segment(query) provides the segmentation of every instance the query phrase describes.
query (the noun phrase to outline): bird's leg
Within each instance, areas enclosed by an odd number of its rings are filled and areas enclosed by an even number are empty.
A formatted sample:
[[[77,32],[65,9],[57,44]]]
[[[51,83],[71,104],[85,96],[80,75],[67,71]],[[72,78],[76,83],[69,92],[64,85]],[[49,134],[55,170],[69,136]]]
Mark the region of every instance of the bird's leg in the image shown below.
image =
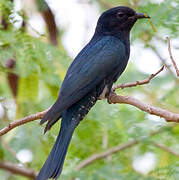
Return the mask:
[[[109,104],[113,104],[110,97],[111,97],[112,94],[116,94],[115,91],[111,90],[107,98],[107,100]]]
[[[106,85],[103,90],[99,97],[98,96],[98,100],[102,100],[106,99],[106,94],[108,93],[108,89],[107,85]]]
[[[112,87],[113,83],[111,83],[107,85],[107,88],[108,90],[105,95],[105,99],[106,97],[108,102],[110,104],[112,104],[109,97],[111,93],[115,93],[114,92],[112,89]]]

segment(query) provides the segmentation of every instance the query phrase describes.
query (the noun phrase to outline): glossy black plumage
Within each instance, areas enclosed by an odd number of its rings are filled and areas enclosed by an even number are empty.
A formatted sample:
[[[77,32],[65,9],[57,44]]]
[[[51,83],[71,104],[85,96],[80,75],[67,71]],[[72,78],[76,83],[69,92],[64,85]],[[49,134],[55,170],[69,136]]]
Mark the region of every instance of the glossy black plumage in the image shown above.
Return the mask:
[[[121,6],[119,7],[113,8],[104,12],[99,19],[97,25],[94,35],[91,40],[87,45],[77,56],[69,68],[62,84],[58,98],[47,114],[41,119],[41,124],[47,121],[47,125],[45,129],[45,132],[50,129],[53,124],[58,121],[58,119],[62,117],[61,128],[58,137],[52,150],[48,158],[36,179],[39,180],[45,180],[48,178],[57,178],[61,172],[66,154],[73,132],[79,123],[97,101],[104,89],[108,90],[104,92],[106,97],[111,90],[112,85],[124,71],[128,61],[130,51],[129,34],[132,27],[138,18],[144,18],[144,15],[138,14],[130,8]]]

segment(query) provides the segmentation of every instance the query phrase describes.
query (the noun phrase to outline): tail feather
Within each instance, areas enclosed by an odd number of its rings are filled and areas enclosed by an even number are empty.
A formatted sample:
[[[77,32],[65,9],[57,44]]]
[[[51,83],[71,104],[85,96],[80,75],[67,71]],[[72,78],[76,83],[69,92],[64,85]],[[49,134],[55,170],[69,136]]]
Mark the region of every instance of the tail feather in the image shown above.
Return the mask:
[[[36,178],[36,180],[45,180],[49,178],[55,178],[55,179],[59,177],[61,173],[64,161],[70,141],[72,137],[74,130],[77,125],[74,123],[69,124],[67,125],[65,121],[66,120],[62,120],[62,123],[60,131],[54,146],[48,158],[40,171],[40,172]]]
[[[45,122],[50,120],[51,121],[55,121],[54,124],[61,116],[61,112],[59,112],[58,103],[55,103],[50,109],[44,116],[41,120],[40,123],[40,125],[44,124]]]
[[[37,177],[36,180],[45,180],[49,178],[55,178],[55,179],[59,177],[61,173],[64,161],[70,141],[72,137],[73,133],[75,129],[79,123],[84,117],[95,103],[96,103],[97,99],[98,95],[97,97],[96,91],[93,91],[88,94],[83,98],[79,101],[61,113],[58,112],[58,107],[52,106],[52,107],[48,113],[44,117],[42,120],[42,123],[48,120],[47,127],[45,128],[51,127],[58,119],[61,115],[62,113],[62,117],[61,128],[59,134],[52,150],[48,158],[40,171],[40,172]]]
[[[61,118],[61,113],[59,117],[58,115],[56,119],[55,118],[48,120],[48,124],[47,122],[46,126],[44,130],[44,134],[49,130],[50,130],[53,125]]]
[[[59,105],[55,103],[50,109],[44,116],[40,122],[41,125],[47,121],[48,121],[44,130],[44,135],[49,129],[50,131],[50,129],[62,116],[60,111],[59,113],[57,106]]]

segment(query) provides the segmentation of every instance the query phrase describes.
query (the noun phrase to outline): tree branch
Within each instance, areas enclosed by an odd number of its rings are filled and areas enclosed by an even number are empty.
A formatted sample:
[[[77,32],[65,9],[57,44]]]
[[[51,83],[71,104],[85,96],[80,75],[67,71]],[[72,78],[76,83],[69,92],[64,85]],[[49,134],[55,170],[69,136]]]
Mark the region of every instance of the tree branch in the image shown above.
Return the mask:
[[[162,71],[164,70],[164,66],[163,66],[155,73],[150,75],[150,77],[146,79],[141,81],[137,81],[133,83],[131,83],[119,84],[112,87],[113,92],[114,91],[119,88],[120,88],[124,89],[122,88],[132,87],[140,85],[142,85],[150,83],[151,80],[155,77]]]
[[[8,77],[7,75],[8,82],[12,92],[13,96],[16,97],[17,95],[18,83],[19,77],[14,73],[8,72]],[[14,59],[8,59],[6,63],[6,68],[9,69],[14,69],[16,65],[16,63]]]
[[[10,88],[14,97],[15,99],[17,94],[18,81],[19,77],[17,76],[18,75],[12,72],[8,72],[7,75],[8,75],[7,78]],[[11,70],[15,69],[16,63],[14,59],[8,59],[5,64],[5,66],[7,69],[11,69]],[[7,31],[9,26],[9,23],[7,19],[3,17],[2,20],[1,24],[3,28],[3,30]],[[7,15],[6,13],[6,16],[9,16],[10,14]],[[13,2],[13,0],[10,1]],[[4,13],[3,16],[5,15]]]
[[[3,140],[3,138],[0,138],[0,142],[5,149],[12,155],[12,157],[18,161],[19,161],[17,158],[16,153],[9,145],[6,141]]]
[[[12,164],[14,163],[0,161],[0,167],[1,169],[5,169],[5,170],[9,171],[14,174],[17,174],[28,177],[29,178],[34,179],[36,178],[36,174],[32,169],[21,167],[16,164]]]
[[[118,96],[118,95],[114,93],[110,93],[109,100],[110,103],[117,104],[115,103],[129,104],[134,106],[138,108],[143,111],[147,112],[147,113],[161,117],[162,117],[168,122],[174,122],[179,123],[179,115],[178,113],[174,113],[164,109],[157,107],[151,106],[153,105],[146,104],[138,100],[137,99],[130,96]]]
[[[136,145],[144,140],[145,140],[145,139],[160,133],[165,130],[165,128],[161,128],[152,132],[147,136],[137,139],[130,141],[126,143],[120,144],[105,151],[97,154],[94,154],[86,159],[79,163],[79,165],[77,165],[76,170],[77,171],[78,171],[87,166],[93,163],[94,161],[105,158],[112,155],[113,154],[117,153],[122,150],[124,150],[135,145]],[[174,125],[170,126],[170,127],[174,127],[172,126]]]
[[[170,42],[170,38],[169,37],[165,38],[167,39],[168,45],[168,49],[170,57],[171,60],[176,71],[177,76],[179,77],[179,69],[178,69],[175,61],[172,55]]]
[[[149,105],[142,102],[132,97],[128,96],[118,96],[118,95],[114,93],[110,93],[109,99],[109,103],[114,103],[112,104],[120,103],[129,104],[134,106],[138,108],[143,111],[148,112],[146,113],[152,114],[157,116],[162,117],[168,122],[175,122],[179,123],[179,114],[177,113],[173,113],[167,110]],[[0,130],[0,136],[4,135],[12,129],[16,127],[35,120],[40,119],[46,114],[49,109],[45,110],[46,111],[35,113],[37,114],[30,115],[26,117],[11,123],[7,126],[4,128]],[[162,71],[163,71],[164,67],[163,65],[155,74],[151,74],[149,78],[146,79],[141,81],[137,81],[133,83],[119,84],[113,87],[112,89],[115,90],[118,88],[122,88],[131,87],[139,85],[147,84],[148,83]]]
[[[159,58],[162,63],[163,65],[164,63],[164,65],[167,69],[171,75],[175,77],[175,75],[172,70],[171,71],[170,65],[167,64],[166,61],[155,48],[154,46],[150,45],[149,44],[150,47],[158,58]],[[178,80],[178,79],[177,78],[177,80]]]
[[[152,144],[161,149],[175,156],[179,157],[179,153],[176,152],[164,145],[160,143],[152,142]]]
[[[50,41],[52,45],[56,46],[58,43],[58,39],[57,34],[58,36],[58,30],[56,24],[54,15],[52,11],[46,1],[42,0],[36,0],[37,5],[40,12],[41,13],[44,20],[47,26],[49,34]]]
[[[76,167],[76,171],[78,171],[94,162],[94,161],[105,158],[120,151],[128,148],[135,145],[139,142],[138,140],[135,140],[131,141],[127,143],[121,144],[117,146],[111,148],[101,153],[95,154],[94,154],[90,157],[84,160]]]
[[[146,104],[130,96],[118,96],[118,95],[114,93],[110,93],[109,98],[109,103],[113,103],[114,104],[118,103],[123,104],[129,104],[134,106],[138,108],[143,111],[147,112],[147,113],[161,117],[162,117],[168,122],[174,122],[179,123],[179,115],[178,113],[174,113],[164,109],[157,107],[151,106],[153,105]],[[7,126],[4,128],[0,130],[0,136],[4,135],[5,134],[11,130],[16,127],[27,123],[35,120],[40,119],[47,113],[49,109],[45,110],[46,111],[35,113],[37,114],[30,115],[26,117],[11,123]]]
[[[8,124],[6,127],[0,130],[0,136],[4,135],[5,134],[16,127],[27,123],[35,120],[40,119],[47,113],[49,109],[44,110],[46,111],[40,112],[39,112],[35,114],[30,115],[21,119]]]

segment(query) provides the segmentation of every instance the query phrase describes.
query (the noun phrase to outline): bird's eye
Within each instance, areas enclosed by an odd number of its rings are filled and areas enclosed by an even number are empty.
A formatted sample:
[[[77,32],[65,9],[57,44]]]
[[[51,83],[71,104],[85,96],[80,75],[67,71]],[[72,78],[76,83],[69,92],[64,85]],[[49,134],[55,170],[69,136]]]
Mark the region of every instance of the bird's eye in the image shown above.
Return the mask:
[[[125,14],[121,12],[118,12],[117,14],[117,18],[121,18],[125,16]]]

